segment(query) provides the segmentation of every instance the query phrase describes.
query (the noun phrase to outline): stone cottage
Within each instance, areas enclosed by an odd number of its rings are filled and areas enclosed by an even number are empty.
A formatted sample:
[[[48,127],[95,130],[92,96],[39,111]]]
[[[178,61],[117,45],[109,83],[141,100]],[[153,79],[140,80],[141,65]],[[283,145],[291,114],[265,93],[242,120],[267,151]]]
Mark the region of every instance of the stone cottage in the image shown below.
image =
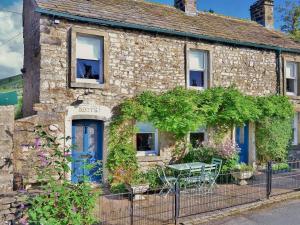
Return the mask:
[[[273,0],[257,0],[251,7],[251,21],[197,11],[196,0],[174,0],[174,6],[161,5],[140,0],[24,0],[24,46],[25,50],[23,74],[24,80],[24,94],[23,119],[16,121],[14,139],[14,172],[23,178],[25,183],[33,183],[35,179],[32,167],[35,160],[35,154],[27,143],[32,139],[33,124],[50,125],[52,130],[57,130],[64,136],[70,136],[77,147],[74,151],[76,157],[92,157],[105,162],[107,155],[107,131],[114,107],[126,99],[147,90],[162,92],[178,86],[200,90],[217,86],[235,85],[245,94],[258,96],[278,93],[289,96],[295,104],[295,108],[300,112],[300,90],[299,81],[300,45],[281,33],[274,30]],[[140,131],[137,135],[136,147],[139,162],[143,165],[151,164],[169,160],[172,143],[160,132],[150,124],[136,122]],[[251,163],[255,161],[255,151],[254,124],[249,124],[244,127],[237,128],[232,136],[242,147],[243,161]],[[205,128],[190,134],[190,141],[205,140],[206,136]],[[298,112],[295,116],[294,145],[298,145],[298,116]],[[73,163],[74,173],[80,174],[79,164]]]

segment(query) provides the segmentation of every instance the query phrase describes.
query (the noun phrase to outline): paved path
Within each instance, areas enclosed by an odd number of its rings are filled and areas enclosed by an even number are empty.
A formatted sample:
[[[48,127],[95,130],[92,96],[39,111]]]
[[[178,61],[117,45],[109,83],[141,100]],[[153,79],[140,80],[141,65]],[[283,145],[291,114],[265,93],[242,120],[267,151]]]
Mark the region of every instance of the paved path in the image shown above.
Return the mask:
[[[298,199],[274,205],[270,207],[262,209],[258,209],[253,211],[241,214],[241,215],[229,218],[216,222],[212,222],[208,225],[300,225],[300,199]]]

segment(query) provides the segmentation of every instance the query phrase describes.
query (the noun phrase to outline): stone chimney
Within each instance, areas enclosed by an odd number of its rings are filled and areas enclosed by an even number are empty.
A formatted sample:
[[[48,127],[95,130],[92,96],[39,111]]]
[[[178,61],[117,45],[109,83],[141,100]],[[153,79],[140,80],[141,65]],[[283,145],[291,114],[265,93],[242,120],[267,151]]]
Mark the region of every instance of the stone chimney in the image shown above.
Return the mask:
[[[255,21],[260,24],[264,26],[269,29],[273,29],[274,27],[274,0],[257,0],[250,8],[251,16],[251,20]]]
[[[194,16],[197,15],[197,0],[174,0],[174,6],[178,9],[179,9],[183,11],[188,15],[190,16]]]

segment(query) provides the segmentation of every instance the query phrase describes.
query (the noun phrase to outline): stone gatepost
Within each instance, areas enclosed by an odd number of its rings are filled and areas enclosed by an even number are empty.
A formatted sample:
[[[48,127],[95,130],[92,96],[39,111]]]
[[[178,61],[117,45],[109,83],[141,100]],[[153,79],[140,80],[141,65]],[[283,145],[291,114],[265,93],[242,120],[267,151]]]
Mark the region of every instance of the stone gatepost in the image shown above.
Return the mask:
[[[5,192],[12,191],[13,187],[13,167],[12,160],[13,142],[14,120],[14,113],[15,109],[14,106],[0,106],[0,192]]]

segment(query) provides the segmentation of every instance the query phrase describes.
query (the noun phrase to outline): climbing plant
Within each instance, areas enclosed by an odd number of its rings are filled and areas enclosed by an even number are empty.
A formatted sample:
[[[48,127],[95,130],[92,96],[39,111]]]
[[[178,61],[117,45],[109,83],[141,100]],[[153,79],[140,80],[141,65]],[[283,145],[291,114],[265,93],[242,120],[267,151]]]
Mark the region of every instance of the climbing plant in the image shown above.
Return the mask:
[[[293,109],[292,105],[287,98],[282,96],[254,97],[244,95],[240,91],[233,87],[224,88],[218,87],[200,91],[178,87],[172,90],[159,94],[147,91],[121,104],[110,126],[109,147],[108,161],[106,165],[111,175],[111,181],[117,183],[128,182],[134,177],[138,167],[134,141],[134,135],[136,130],[134,125],[136,121],[144,122],[149,121],[160,131],[172,134],[177,142],[182,143],[186,135],[190,132],[206,126],[216,128],[220,141],[228,131],[237,125],[241,125],[248,122],[254,122],[259,123],[259,128],[263,127],[259,121],[266,120],[290,120],[293,113]],[[258,150],[267,152],[265,144],[260,144],[265,142],[265,138],[258,138]],[[283,146],[288,144],[290,137],[287,132],[280,142],[283,151]],[[285,130],[292,130],[286,122],[281,128]],[[268,124],[269,128],[275,126],[275,122]],[[179,151],[184,149],[179,143]],[[279,131],[280,129],[272,129],[276,135],[275,130]]]
[[[286,96],[270,96],[268,97],[262,97],[257,99],[257,104],[263,113],[259,119],[256,124],[256,143],[258,162],[264,163],[270,160],[273,160],[281,162],[287,159],[287,151],[288,147],[292,134],[291,124],[294,113],[293,107]]]

